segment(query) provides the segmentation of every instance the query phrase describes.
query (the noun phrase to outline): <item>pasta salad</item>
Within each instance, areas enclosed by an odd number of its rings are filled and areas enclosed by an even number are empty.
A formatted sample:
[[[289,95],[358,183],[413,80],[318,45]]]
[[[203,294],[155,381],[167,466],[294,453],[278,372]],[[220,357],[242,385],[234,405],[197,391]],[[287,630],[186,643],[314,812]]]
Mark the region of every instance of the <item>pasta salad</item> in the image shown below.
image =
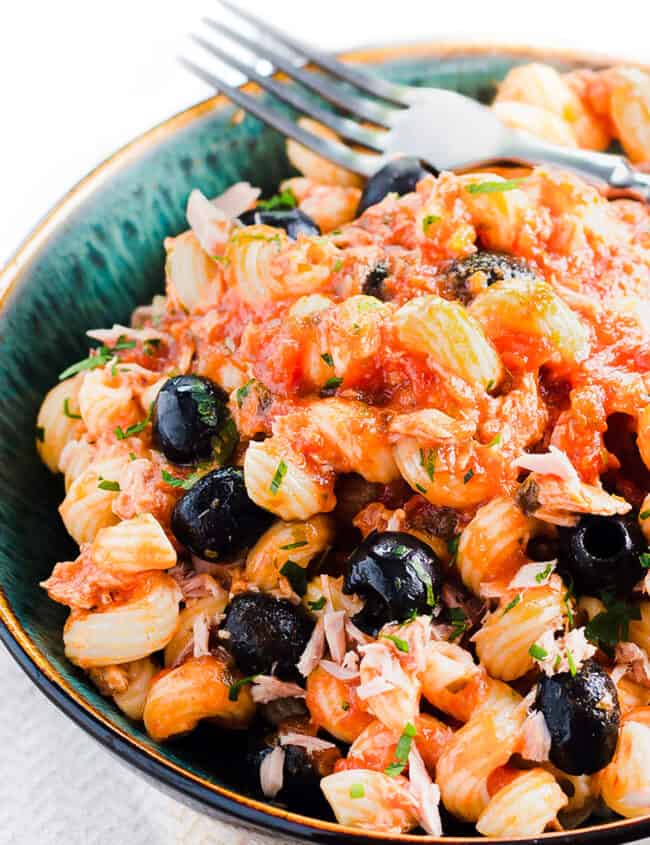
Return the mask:
[[[395,158],[364,185],[355,177],[289,141],[289,157],[303,175],[286,180],[269,200],[243,181],[212,200],[194,189],[187,204],[188,231],[166,240],[166,292],[134,312],[131,323],[87,332],[99,345],[63,372],[38,412],[37,446],[44,463],[66,481],[60,516],[80,549],[76,560],[58,562],[43,588],[70,611],[63,632],[66,656],[157,742],[170,742],[204,722],[241,734],[241,766],[253,794],[303,812],[330,812],[343,825],[389,833],[420,831],[439,836],[460,820],[486,836],[533,836],[615,814],[633,818],[650,810],[650,212],[631,198],[609,199],[574,175],[542,167],[519,172],[427,173],[414,158]],[[621,68],[563,75],[536,64],[512,70],[494,103],[504,120],[563,143],[603,149],[616,135],[634,160],[650,159],[650,83],[641,73]]]

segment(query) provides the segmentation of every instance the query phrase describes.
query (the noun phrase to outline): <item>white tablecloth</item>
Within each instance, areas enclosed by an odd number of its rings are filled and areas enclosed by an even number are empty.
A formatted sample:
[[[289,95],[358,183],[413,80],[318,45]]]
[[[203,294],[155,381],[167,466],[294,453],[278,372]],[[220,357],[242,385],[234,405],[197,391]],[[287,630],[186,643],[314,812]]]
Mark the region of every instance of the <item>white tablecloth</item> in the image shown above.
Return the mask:
[[[197,22],[202,14],[221,14],[214,0],[118,0],[106,5],[83,0],[23,0],[5,5],[0,33],[0,78],[2,82],[3,114],[0,138],[0,177],[4,209],[0,217],[0,263],[7,258],[42,214],[88,170],[133,136],[211,92],[177,67],[175,55],[189,51],[185,33],[201,28]],[[279,839],[256,838],[200,816],[154,790],[113,758],[65,717],[36,690],[0,646],[0,845],[239,845],[283,845]],[[530,43],[594,49],[648,61],[647,35],[642,2],[621,0],[601,14],[592,0],[549,0],[533,14],[521,14],[521,0],[422,4],[421,0],[400,0],[398,15],[394,4],[372,0],[331,0],[327,3],[249,0],[244,4],[276,24],[328,48],[403,40],[470,37],[495,42]]]

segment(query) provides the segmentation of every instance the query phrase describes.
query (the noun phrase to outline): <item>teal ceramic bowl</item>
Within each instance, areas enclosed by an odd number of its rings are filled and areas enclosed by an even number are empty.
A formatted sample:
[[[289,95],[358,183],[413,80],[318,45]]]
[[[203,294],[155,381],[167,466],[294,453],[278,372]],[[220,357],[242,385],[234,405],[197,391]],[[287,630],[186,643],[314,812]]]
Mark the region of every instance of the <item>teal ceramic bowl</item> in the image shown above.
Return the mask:
[[[182,742],[161,746],[152,743],[139,724],[131,723],[65,659],[61,640],[65,609],[51,602],[37,584],[48,575],[54,562],[77,554],[56,512],[63,493],[61,478],[51,476],[37,457],[34,444],[36,414],[42,398],[64,367],[87,354],[86,329],[127,322],[131,311],[163,289],[163,238],[185,229],[184,210],[189,191],[196,186],[213,196],[237,180],[249,180],[271,194],[280,180],[290,174],[283,138],[251,118],[235,119],[235,109],[221,98],[212,98],[176,116],[126,146],[77,185],[43,221],[0,275],[0,336],[2,340],[0,367],[0,638],[23,669],[50,699],[80,726],[157,785],[204,812],[254,828],[312,842],[424,842],[433,838],[409,835],[384,836],[341,827],[329,820],[304,817],[249,797],[231,783],[228,738],[204,730]],[[428,44],[369,50],[346,56],[391,80],[412,84],[445,86],[486,101],[493,96],[495,84],[516,63],[538,59],[566,67],[604,64],[604,58],[543,53],[533,54],[530,50]],[[622,842],[650,834],[650,819],[618,821],[569,833],[550,833],[543,838],[567,844],[576,840]],[[470,837],[460,828],[444,841],[469,843]]]

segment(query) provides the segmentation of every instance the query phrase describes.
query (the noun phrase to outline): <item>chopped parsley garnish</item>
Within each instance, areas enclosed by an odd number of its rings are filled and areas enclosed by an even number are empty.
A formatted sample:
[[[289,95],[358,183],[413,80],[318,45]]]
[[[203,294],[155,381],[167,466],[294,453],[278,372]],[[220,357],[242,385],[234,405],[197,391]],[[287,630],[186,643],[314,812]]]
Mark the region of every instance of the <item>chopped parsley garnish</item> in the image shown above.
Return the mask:
[[[587,625],[585,631],[586,636],[592,643],[608,646],[614,646],[620,641],[629,641],[629,622],[641,620],[641,612],[638,606],[629,604],[622,600],[617,599],[612,593],[605,593],[601,597],[607,609],[596,615]]]
[[[510,601],[503,611],[502,616],[506,615],[509,612],[517,606],[521,601],[521,594],[518,594]]]
[[[280,574],[284,576],[289,582],[293,591],[300,597],[304,596],[307,590],[307,577],[306,570],[293,561],[289,560],[284,563],[280,570]]]
[[[129,460],[132,462],[136,460],[136,455],[133,451],[129,452]]]
[[[409,652],[409,646],[408,642],[394,635],[386,634],[380,634],[381,638],[384,638],[390,640],[400,652],[407,653]]]
[[[58,378],[61,381],[66,379],[83,371],[105,366],[110,361],[113,356],[111,351],[103,345],[99,350],[98,354],[88,356],[87,358],[72,365],[63,371]]]
[[[98,488],[107,491],[120,492],[120,486],[119,482],[111,480],[103,479],[100,475],[98,486]]]
[[[224,266],[228,266],[230,263],[230,258],[226,256],[214,255],[212,257],[214,261],[215,261],[224,265]]]
[[[509,191],[518,188],[520,184],[524,181],[522,178],[499,181],[486,181],[478,183],[472,183],[466,186],[467,192],[471,194],[482,194],[499,193]]]
[[[337,259],[333,267],[333,271],[335,272],[339,272],[341,270],[343,263],[342,259]]]
[[[639,517],[641,520],[645,520],[649,518],[650,516],[650,510],[645,510],[641,512],[640,511]]]
[[[343,703],[342,701],[341,708],[342,710],[347,712],[350,708],[350,703],[346,701],[344,701]]]
[[[429,607],[435,607],[437,603],[437,600],[433,590],[433,586],[431,576],[424,568],[417,558],[413,557],[409,562],[424,585],[426,590],[426,602]],[[398,550],[401,548],[405,548],[407,555],[409,551],[407,547],[403,547],[398,545],[393,550],[396,555],[401,558],[406,555],[400,555]]]
[[[334,363],[331,355],[329,352],[325,352],[327,353],[324,353],[320,356],[322,359],[328,366],[333,367]]]
[[[336,390],[342,383],[344,378],[333,376],[328,379],[323,386],[323,391]]]
[[[415,486],[419,493],[420,492],[422,494],[426,494],[428,490],[421,485],[417,483],[416,482]]]
[[[309,544],[307,540],[299,540],[280,547],[280,550],[287,551],[292,550],[303,547]]]
[[[286,189],[281,192],[271,197],[267,200],[259,200],[257,204],[257,209],[272,210],[287,208],[295,208],[297,205],[297,199],[291,189]]]
[[[470,468],[466,474],[464,475],[463,480],[464,484],[467,484],[471,479],[474,475],[474,471]]]
[[[407,722],[397,744],[394,756],[394,760],[385,770],[385,774],[391,777],[395,777],[399,776],[407,765],[413,739],[416,735],[416,728],[412,723]]]
[[[245,685],[252,684],[259,675],[255,674],[238,680],[229,686],[228,699],[233,702],[238,700],[240,689]]]
[[[570,673],[573,678],[577,675],[577,667],[575,661],[571,652],[567,648],[566,654]]]
[[[113,347],[108,351],[115,351],[132,349],[136,347],[136,341],[134,340],[128,341],[124,335],[120,335],[117,341]]]
[[[536,574],[535,579],[537,583],[541,583],[547,579],[551,573],[553,569],[553,564],[549,563],[543,570]]]
[[[237,389],[236,394],[236,399],[238,407],[242,407],[244,399],[248,396],[251,388],[255,381],[255,379],[251,379],[241,387]]]
[[[153,404],[151,402],[147,415],[141,422],[133,424],[123,431],[121,427],[117,426],[114,431],[115,435],[118,440],[122,440],[142,432],[147,426],[151,420],[153,409]]]
[[[499,431],[492,439],[487,445],[488,448],[490,448],[500,444],[501,442],[501,434]]]
[[[462,636],[469,626],[469,621],[465,612],[459,607],[449,608],[449,614],[452,626],[452,630],[449,639],[451,643]]]
[[[456,558],[461,535],[457,534],[450,538],[447,542],[447,550],[451,557],[452,561]]]
[[[543,648],[537,644],[533,644],[529,649],[529,655],[536,660],[545,660],[548,656],[548,652]]]
[[[495,383],[494,379],[490,379],[487,384],[486,387],[486,391],[490,392],[489,391],[494,388],[495,384]]]
[[[278,491],[288,470],[287,464],[282,459],[278,464],[269,488],[271,493],[275,495]]]
[[[41,426],[37,426],[36,429],[36,437],[39,442],[44,442],[45,438],[45,428]]]
[[[163,469],[161,475],[164,482],[173,487],[179,488],[188,489],[194,484],[198,477],[196,474],[192,474],[186,478],[176,477],[171,474],[167,470]]]
[[[420,461],[421,465],[425,470],[431,481],[433,481],[435,472],[436,450],[430,449],[420,449]]]
[[[63,402],[63,412],[65,416],[71,419],[82,419],[81,414],[74,413],[70,410],[69,403],[69,399],[70,398],[66,397]]]
[[[143,351],[145,355],[149,356],[153,356],[155,352],[161,343],[161,338],[150,338],[143,341]]]
[[[574,584],[571,578],[566,591],[563,597],[563,603],[566,611],[569,627],[573,628],[575,624],[575,617],[571,603],[574,596]]]
[[[326,603],[326,599],[325,596],[321,596],[320,598],[314,601],[308,601],[308,607],[313,611],[317,611],[322,610]]]
[[[429,227],[433,224],[440,222],[441,217],[437,215],[426,215],[422,221],[422,229],[425,234],[427,234]]]
[[[650,553],[646,553],[639,554],[639,559],[642,567],[645,569],[650,569]]]
[[[365,797],[365,789],[363,785],[364,784],[356,783],[350,786],[349,794],[351,799],[357,799]]]

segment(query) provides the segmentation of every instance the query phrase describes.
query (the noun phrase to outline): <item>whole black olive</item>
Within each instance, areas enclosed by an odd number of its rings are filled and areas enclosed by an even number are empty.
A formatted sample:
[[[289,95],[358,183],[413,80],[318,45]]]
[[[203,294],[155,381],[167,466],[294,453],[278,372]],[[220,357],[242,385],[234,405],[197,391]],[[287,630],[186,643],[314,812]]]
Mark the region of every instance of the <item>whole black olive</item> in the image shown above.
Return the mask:
[[[365,278],[362,288],[362,293],[366,295],[372,296],[383,301],[386,299],[384,287],[384,283],[390,274],[390,270],[387,264],[383,262],[378,262],[368,273]]]
[[[227,406],[228,395],[207,378],[194,375],[182,375],[169,378],[158,393],[153,409],[153,443],[169,461],[179,465],[188,465],[208,460],[216,455],[220,461],[226,461],[237,442],[236,430]]]
[[[247,493],[242,470],[234,467],[223,467],[210,472],[198,480],[177,502],[172,513],[171,526],[175,537],[192,552],[199,557],[214,560],[227,554],[233,554],[245,547],[253,545],[274,519],[272,515],[251,501]]]
[[[287,208],[274,210],[252,209],[241,214],[238,219],[245,225],[263,224],[277,228],[284,229],[289,237],[294,240],[301,234],[312,236],[321,234],[320,228],[311,218],[298,208]]]
[[[485,278],[485,285],[489,286],[500,280],[506,280],[523,276],[530,278],[535,275],[525,260],[506,254],[487,251],[480,251],[464,259],[453,262],[446,272],[445,285],[448,293],[466,304],[476,295],[470,289],[470,278],[480,272]]]
[[[222,627],[229,634],[223,641],[234,657],[239,669],[247,675],[258,674],[270,674],[273,667],[273,673],[281,677],[295,677],[297,664],[312,633],[314,622],[302,605],[295,605],[284,599],[277,599],[262,592],[256,593],[243,593],[235,595],[227,607]]]
[[[414,191],[418,182],[422,180],[428,173],[417,158],[405,156],[392,160],[373,175],[367,182],[362,194],[357,209],[356,214],[357,218],[370,207],[378,203],[391,193],[396,193],[400,196]]]
[[[593,660],[587,660],[574,677],[567,671],[549,677],[543,676],[539,683],[534,707],[543,713],[551,738],[550,760],[561,770],[573,775],[592,774],[607,765],[613,757],[617,744],[620,721],[620,709],[615,685],[608,674]]]
[[[431,615],[439,600],[442,584],[441,564],[435,553],[427,544],[407,533],[388,531],[371,533],[348,559],[343,589],[346,594],[357,594],[366,601],[363,608],[352,620],[363,630],[374,636],[383,625],[393,621],[403,622],[414,613]]]
[[[577,593],[596,593],[608,590],[629,593],[645,573],[638,556],[645,550],[647,544],[634,516],[596,516],[588,515],[582,517],[576,527],[559,529],[559,570],[564,576],[573,578]]]

